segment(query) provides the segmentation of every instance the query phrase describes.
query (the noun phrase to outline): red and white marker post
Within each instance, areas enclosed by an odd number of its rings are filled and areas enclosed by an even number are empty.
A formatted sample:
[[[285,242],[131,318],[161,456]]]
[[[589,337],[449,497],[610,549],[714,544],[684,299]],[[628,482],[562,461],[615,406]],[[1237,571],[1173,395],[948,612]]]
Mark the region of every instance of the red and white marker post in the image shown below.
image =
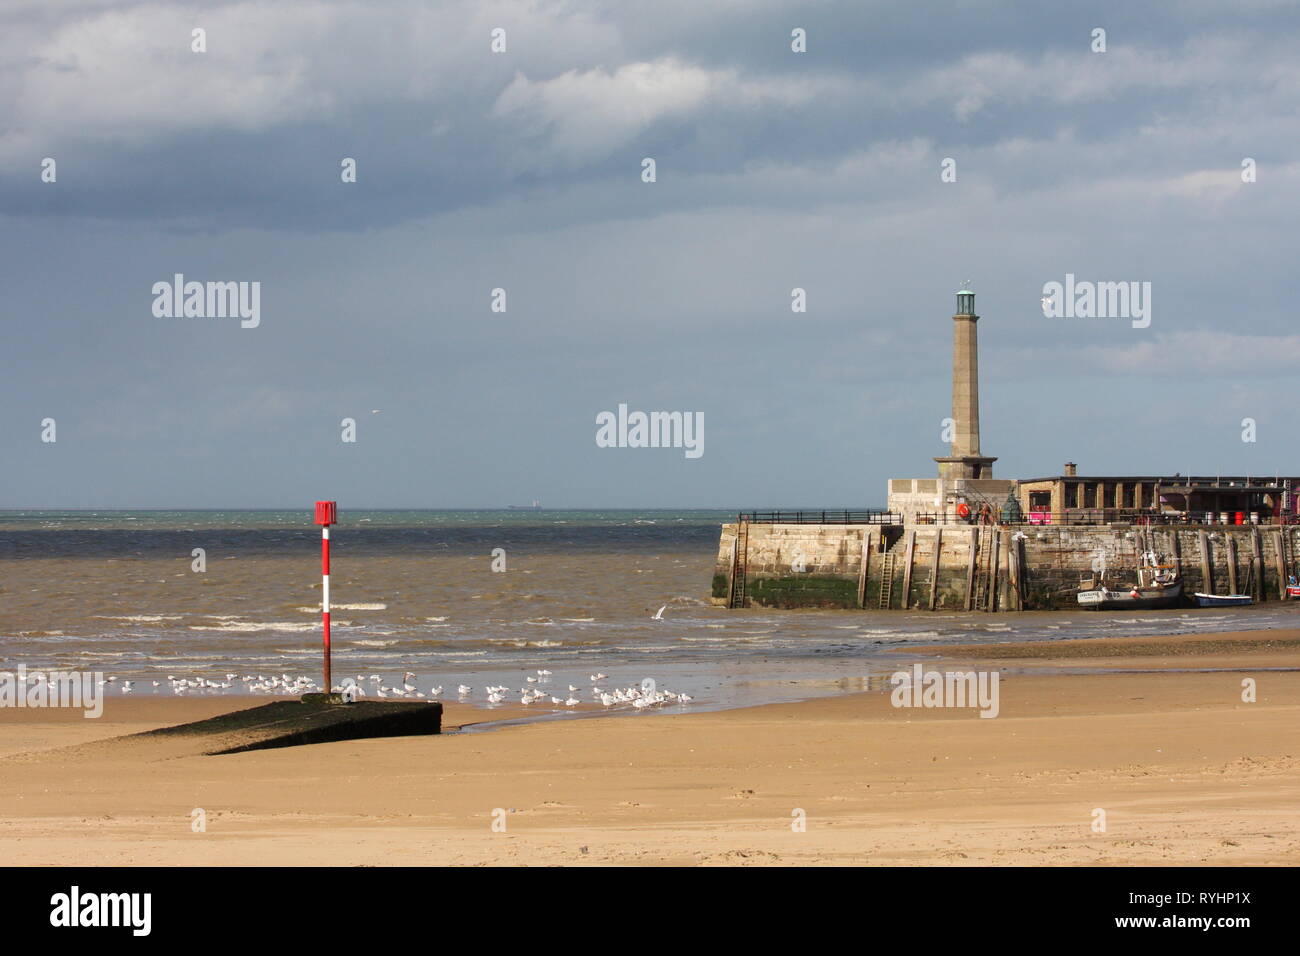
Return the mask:
[[[330,569],[329,556],[329,527],[337,521],[336,501],[316,501],[315,506],[315,523],[322,526],[322,612],[323,620],[324,684],[323,691],[327,694],[331,692],[332,685],[331,674],[330,609],[329,586]]]

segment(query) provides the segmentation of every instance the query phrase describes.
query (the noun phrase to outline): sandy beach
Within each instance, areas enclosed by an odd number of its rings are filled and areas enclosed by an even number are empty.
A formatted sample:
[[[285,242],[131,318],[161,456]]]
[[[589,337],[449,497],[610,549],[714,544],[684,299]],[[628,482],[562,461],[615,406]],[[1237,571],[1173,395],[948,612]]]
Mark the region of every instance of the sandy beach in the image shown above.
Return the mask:
[[[970,709],[898,709],[882,691],[710,713],[605,715],[443,735],[348,742],[219,756],[172,757],[147,743],[78,752],[75,745],[257,705],[260,699],[111,699],[99,721],[68,711],[0,710],[0,852],[10,864],[482,864],[1259,865],[1300,863],[1300,672],[1282,669],[1300,664],[1300,631],[1273,630],[1186,637],[1117,639],[944,648],[946,668],[1002,668],[1000,716],[982,720]],[[448,732],[485,719],[484,711],[449,702],[443,725]],[[1257,680],[1257,702],[1242,701],[1244,677]],[[190,828],[196,807],[207,815],[204,833]],[[1093,832],[1096,809],[1105,810],[1106,832]]]

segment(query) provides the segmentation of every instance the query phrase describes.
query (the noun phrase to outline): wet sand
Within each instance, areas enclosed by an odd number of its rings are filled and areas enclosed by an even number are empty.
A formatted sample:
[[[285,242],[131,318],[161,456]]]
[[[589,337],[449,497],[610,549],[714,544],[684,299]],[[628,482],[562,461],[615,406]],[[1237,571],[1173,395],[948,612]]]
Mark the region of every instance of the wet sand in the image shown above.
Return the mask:
[[[953,659],[978,659],[1019,667],[1045,664],[1052,667],[1071,666],[1103,667],[1120,669],[1155,668],[1175,669],[1228,667],[1271,668],[1300,667],[1300,629],[1286,628],[1153,637],[1121,638],[1114,637],[998,644],[952,645],[943,648],[940,656]]]
[[[876,692],[710,713],[608,716],[507,726],[487,732],[349,742],[212,757],[170,758],[144,744],[74,759],[53,749],[261,704],[261,699],[110,699],[102,720],[86,720],[77,712],[0,709],[0,852],[11,864],[689,864],[1294,865],[1300,861],[1300,672],[1267,668],[1297,666],[1300,632],[1279,630],[1187,637],[1090,640],[943,648],[951,668],[1003,667],[1000,717],[981,720],[972,709],[894,709],[887,693]],[[483,710],[450,702],[443,723],[448,730],[484,719]],[[1242,702],[1242,678],[1257,680],[1258,702]],[[206,833],[190,828],[195,807],[206,812]],[[1095,809],[1105,810],[1106,832],[1094,832]],[[524,714],[521,709],[492,713],[494,721]],[[803,811],[807,831],[791,828]]]

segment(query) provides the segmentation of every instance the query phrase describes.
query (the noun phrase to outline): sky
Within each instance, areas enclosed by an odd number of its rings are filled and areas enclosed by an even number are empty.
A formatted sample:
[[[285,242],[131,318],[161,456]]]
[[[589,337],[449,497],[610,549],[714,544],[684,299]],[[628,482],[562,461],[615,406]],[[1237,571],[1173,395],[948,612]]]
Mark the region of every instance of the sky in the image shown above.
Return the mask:
[[[953,293],[969,279],[980,318],[981,442],[998,478],[1052,475],[1074,460],[1081,474],[1300,473],[1296,425],[1296,221],[1300,195],[1300,8],[1285,2],[946,3],[465,0],[461,2],[128,3],[106,0],[5,0],[0,26],[0,509],[305,507],[320,497],[351,507],[493,508],[539,499],[549,507],[881,508],[889,477],[934,477],[950,398]],[[703,450],[598,446],[597,416],[619,407],[703,415]],[[1045,285],[1075,281],[1150,283],[1150,318],[1045,316]],[[155,315],[155,282],[259,282],[259,319]]]

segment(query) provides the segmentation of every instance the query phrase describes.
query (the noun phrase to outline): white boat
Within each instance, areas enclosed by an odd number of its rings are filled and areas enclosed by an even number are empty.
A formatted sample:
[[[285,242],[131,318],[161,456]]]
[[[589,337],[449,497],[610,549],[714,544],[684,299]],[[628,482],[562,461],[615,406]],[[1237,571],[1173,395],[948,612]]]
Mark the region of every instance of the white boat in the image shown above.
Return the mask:
[[[1137,583],[1129,589],[1112,588],[1105,586],[1104,579],[1096,586],[1079,590],[1077,601],[1082,609],[1099,610],[1129,610],[1161,608],[1178,606],[1183,603],[1182,584],[1173,566],[1161,564],[1154,552],[1146,552],[1137,573]]]

